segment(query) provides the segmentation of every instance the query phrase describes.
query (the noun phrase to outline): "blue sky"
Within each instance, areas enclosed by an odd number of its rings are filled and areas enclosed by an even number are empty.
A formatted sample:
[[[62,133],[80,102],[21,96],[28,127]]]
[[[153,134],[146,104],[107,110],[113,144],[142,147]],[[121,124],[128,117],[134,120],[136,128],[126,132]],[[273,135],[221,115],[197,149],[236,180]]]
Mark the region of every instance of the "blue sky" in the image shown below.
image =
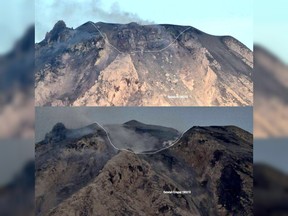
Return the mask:
[[[264,4],[262,0],[255,0],[254,8],[255,12],[254,19],[254,39],[255,43],[259,44],[267,48],[271,52],[279,57],[288,65],[288,44],[287,40],[288,36],[288,1],[284,0],[264,1],[266,2]]]
[[[287,167],[288,161],[287,155],[288,149],[288,138],[284,139],[255,139],[254,142],[254,153],[253,158],[254,156],[254,162],[265,163],[277,168],[283,171],[287,174],[288,174],[288,165]]]
[[[33,1],[29,0],[9,0],[7,1],[0,1],[0,27],[1,31],[0,38],[0,54],[5,53],[11,50],[17,40],[23,36],[28,27],[34,23],[34,6]]]
[[[286,42],[288,33],[288,16],[286,15],[288,10],[288,4],[286,0],[263,1],[257,0],[249,0],[237,1],[225,0],[213,1],[204,0],[200,1],[190,0],[164,1],[165,0],[139,0],[135,1],[129,0],[64,0],[60,1],[56,0],[35,0],[36,30],[36,41],[38,42],[43,39],[47,31],[51,29],[57,20],[64,19],[68,26],[77,27],[88,20],[95,21],[101,20],[106,21],[115,22],[119,21],[119,16],[112,16],[113,12],[125,14],[124,12],[128,12],[130,16],[122,21],[128,20],[134,17],[152,21],[156,23],[170,23],[175,24],[190,25],[211,34],[220,35],[232,35],[252,49],[253,37],[255,42],[265,47],[288,64],[288,43]],[[10,0],[10,1],[0,1],[0,26],[4,33],[0,34],[0,54],[6,52],[11,49],[16,40],[23,35],[29,24],[33,23],[34,19],[33,5],[30,0]],[[99,15],[106,11],[105,19]],[[253,14],[254,16],[254,26],[253,23]]]
[[[101,21],[121,23],[140,19],[153,22],[157,24],[164,23],[184,25],[189,25],[197,28],[207,33],[215,35],[232,35],[246,45],[251,49],[253,45],[253,0],[231,1],[232,0],[211,1],[179,0],[175,1],[159,0],[140,0],[136,1],[126,0],[68,0],[64,1],[52,0],[36,0],[36,42],[43,39],[47,31],[51,30],[56,21],[61,19],[65,21],[68,26],[72,27],[76,27],[84,23],[89,20],[94,22]]]

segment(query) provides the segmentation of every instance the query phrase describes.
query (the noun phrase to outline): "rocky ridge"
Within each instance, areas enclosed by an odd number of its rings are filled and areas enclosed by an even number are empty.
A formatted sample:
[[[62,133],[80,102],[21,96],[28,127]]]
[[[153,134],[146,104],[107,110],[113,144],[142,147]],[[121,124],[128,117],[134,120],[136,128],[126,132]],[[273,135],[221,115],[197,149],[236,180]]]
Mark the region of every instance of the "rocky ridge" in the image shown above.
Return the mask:
[[[251,50],[231,36],[212,36],[188,26],[166,25],[140,25],[136,23],[122,24],[96,23],[88,22],[75,29],[68,28],[63,21],[59,21],[40,43],[36,44],[36,78],[35,89],[37,106],[157,106],[239,106],[252,105],[253,99],[252,73],[253,57]]]
[[[234,126],[212,127],[194,127],[187,131],[179,141],[173,146],[155,154],[136,154],[125,151],[116,151],[110,146],[101,130],[84,136],[57,142],[41,142],[36,145],[36,203],[37,215],[156,215],[252,215],[253,210],[252,193],[253,178],[252,171],[252,134]],[[165,194],[164,191],[191,191],[187,194]]]
[[[254,75],[255,81],[254,85],[255,93],[254,120],[254,126],[255,130],[254,134],[256,138],[281,137],[288,137],[288,129],[286,125],[288,121],[288,69],[287,65],[263,47],[257,45],[254,47],[255,63],[255,69]]]

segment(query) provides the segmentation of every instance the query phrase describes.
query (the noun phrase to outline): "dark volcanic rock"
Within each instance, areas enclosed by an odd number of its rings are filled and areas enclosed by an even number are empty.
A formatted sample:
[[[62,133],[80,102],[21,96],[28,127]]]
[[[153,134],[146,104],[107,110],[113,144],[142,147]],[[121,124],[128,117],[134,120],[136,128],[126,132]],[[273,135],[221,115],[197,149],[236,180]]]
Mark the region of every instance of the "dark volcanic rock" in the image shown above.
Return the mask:
[[[35,215],[34,211],[35,203],[34,205],[35,196],[34,198],[35,176],[35,165],[34,161],[28,161],[25,165],[21,171],[14,177],[12,181],[5,186],[0,187],[0,215],[15,216],[31,216]]]
[[[35,147],[36,167],[36,215],[46,215],[49,210],[65,200],[67,198],[83,187],[98,175],[100,171],[106,163],[116,152],[114,148],[109,144],[105,131],[96,124],[93,124],[83,128],[77,129],[67,129],[62,123],[58,123],[53,128],[51,132],[47,134],[45,140],[37,143]]]
[[[34,135],[34,106],[35,102],[34,91],[34,69],[35,51],[34,53],[35,42],[34,38],[35,32],[34,26],[30,26],[26,31],[23,37],[20,38],[15,44],[11,51],[5,54],[0,56],[0,105],[1,109],[0,114],[0,138],[26,138],[33,139]]]
[[[266,216],[279,215],[284,216],[288,215],[288,205],[287,207],[288,199],[288,176],[280,171],[274,168],[267,165],[261,164],[255,164],[254,167],[254,216]]]
[[[242,180],[240,176],[231,165],[228,165],[223,168],[221,176],[219,180],[218,186],[217,189],[217,194],[219,198],[219,204],[220,204],[225,207],[228,211],[232,211],[233,209],[237,211],[241,210],[242,212],[244,207],[240,204],[240,200],[242,191]]]
[[[253,195],[252,191],[253,183],[253,143],[253,138],[251,134],[241,129],[234,126],[218,127],[212,126],[210,127],[193,127],[185,134],[179,142],[169,149],[176,158],[180,158],[186,162],[193,170],[197,175],[197,182],[205,187],[206,192],[212,197],[212,205],[208,208],[215,209],[218,215],[251,215],[253,210]]]
[[[44,142],[45,141],[46,143],[51,142],[52,142],[56,143],[61,141],[65,139],[66,139],[66,134],[67,130],[64,124],[62,123],[57,123],[52,129],[52,131],[50,133],[46,134]]]
[[[33,91],[34,81],[34,41],[35,29],[31,26],[25,33],[25,35],[16,43],[14,47],[10,52],[5,55],[0,55],[0,73],[1,77],[0,82],[0,103],[3,103],[2,98],[4,98],[3,92],[8,96],[5,97],[11,97],[11,93],[15,93],[15,91],[20,89],[22,91],[28,92],[32,89]]]
[[[179,215],[183,216],[198,215],[252,215],[252,161],[252,135],[242,129],[232,126],[224,127],[194,127],[187,131],[179,141],[171,147],[153,154],[135,154],[131,152],[123,151],[115,152],[106,138],[97,132],[74,139],[60,141],[56,146],[52,144],[44,145],[36,144],[36,199],[37,215],[126,215]],[[129,121],[125,125],[136,127],[146,125],[136,121]],[[188,193],[178,193],[182,191],[188,191]],[[221,135],[226,139],[221,139]]]

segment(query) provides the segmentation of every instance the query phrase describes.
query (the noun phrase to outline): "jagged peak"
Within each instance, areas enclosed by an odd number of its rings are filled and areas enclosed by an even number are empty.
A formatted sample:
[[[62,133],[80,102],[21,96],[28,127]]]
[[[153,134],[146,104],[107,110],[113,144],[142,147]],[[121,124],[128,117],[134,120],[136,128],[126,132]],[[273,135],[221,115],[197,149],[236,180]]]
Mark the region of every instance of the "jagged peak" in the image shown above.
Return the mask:
[[[66,28],[66,23],[62,20],[60,20],[56,22],[52,30],[55,29],[62,29]]]
[[[59,38],[62,33],[63,32],[67,29],[69,29],[66,26],[65,22],[63,20],[59,20],[54,26],[51,31],[46,34],[45,38],[48,42],[55,41],[59,40]]]
[[[67,129],[65,125],[64,124],[59,122],[60,123],[55,124],[53,127],[51,132],[56,132],[65,131]]]

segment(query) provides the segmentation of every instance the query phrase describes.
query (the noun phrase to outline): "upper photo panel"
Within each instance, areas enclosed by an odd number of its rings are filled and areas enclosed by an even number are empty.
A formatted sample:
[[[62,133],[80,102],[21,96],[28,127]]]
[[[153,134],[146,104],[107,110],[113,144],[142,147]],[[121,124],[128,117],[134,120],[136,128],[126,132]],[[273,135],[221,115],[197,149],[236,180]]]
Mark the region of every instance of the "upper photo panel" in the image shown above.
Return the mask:
[[[252,78],[253,66],[253,9],[252,0],[246,0],[239,2],[224,0],[220,1],[193,1],[189,0],[167,1],[161,0],[157,1],[149,0],[134,1],[128,0],[71,0],[67,1],[47,0],[36,0],[35,67],[35,100],[36,106],[253,106],[253,82]]]

